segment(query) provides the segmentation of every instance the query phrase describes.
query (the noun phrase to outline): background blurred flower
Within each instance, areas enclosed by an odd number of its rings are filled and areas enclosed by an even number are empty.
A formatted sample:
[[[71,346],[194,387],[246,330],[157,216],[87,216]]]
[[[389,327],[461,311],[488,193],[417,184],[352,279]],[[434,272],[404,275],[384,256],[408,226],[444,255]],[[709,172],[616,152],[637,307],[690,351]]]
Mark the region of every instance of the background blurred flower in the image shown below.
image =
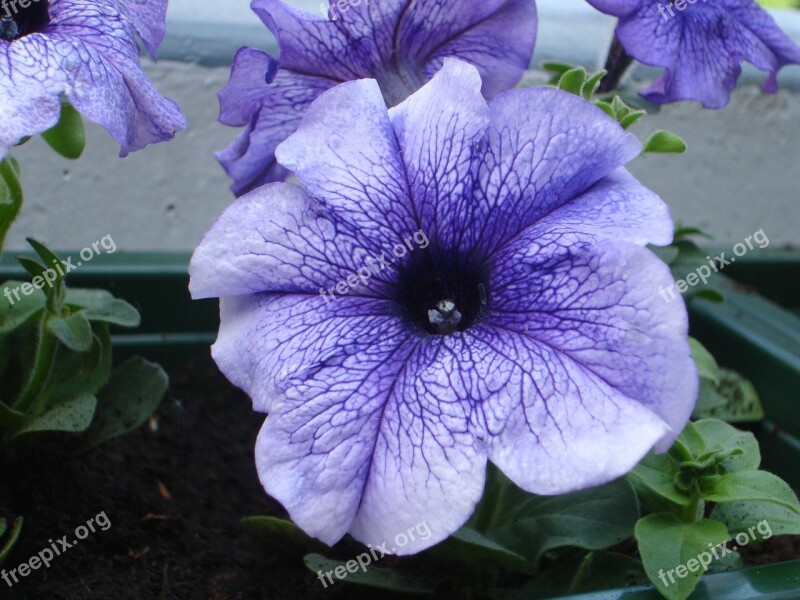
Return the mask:
[[[446,3],[435,0],[367,0],[337,2],[325,18],[289,7],[280,0],[253,0],[252,7],[278,39],[281,60],[253,48],[241,48],[235,59],[229,84],[219,93],[221,107],[220,122],[233,126],[246,126],[246,130],[226,149],[216,154],[219,161],[234,181],[233,190],[238,196],[265,183],[284,179],[288,172],[275,159],[275,148],[295,130],[308,106],[323,92],[344,81],[366,78],[375,78],[388,105],[398,104],[422,85],[439,69],[445,57],[455,56],[477,66],[483,78],[483,92],[487,98],[514,87],[530,64],[536,35],[537,20],[535,0],[451,0]]]
[[[487,104],[481,94],[481,79],[475,67],[449,58],[429,84],[389,111],[376,80],[342,83],[313,102],[297,132],[277,149],[277,158],[306,188],[280,183],[264,186],[236,201],[219,219],[197,248],[190,267],[193,297],[221,297],[222,325],[212,353],[223,373],[252,397],[256,411],[269,412],[257,443],[257,465],[263,485],[306,531],[331,545],[348,532],[365,543],[378,544],[425,520],[433,534],[396,551],[410,554],[441,541],[467,521],[483,492],[487,458],[526,491],[554,495],[607,482],[628,472],[652,446],[665,451],[687,422],[696,398],[697,378],[687,339],[687,316],[683,303],[665,304],[656,290],[672,281],[668,267],[643,246],[671,242],[673,225],[665,204],[621,167],[641,152],[640,142],[589,102],[558,90],[537,88],[509,91]],[[431,242],[375,274],[369,285],[331,300],[320,293],[357,272],[362,265],[421,229]]]
[[[86,118],[104,127],[121,146],[122,157],[151,143],[168,140],[187,124],[176,103],[161,96],[141,70],[137,32],[152,55],[162,36],[167,0],[38,0],[24,8],[15,3],[17,10],[0,22],[0,158],[23,138],[43,132],[58,123],[62,95]]]
[[[702,0],[677,2],[645,0],[588,0],[596,9],[619,18],[615,36],[630,56],[647,65],[665,67],[664,74],[641,95],[653,103],[661,104],[683,100],[697,100],[709,109],[725,107],[741,73],[741,62],[746,61],[769,73],[763,87],[769,93],[777,90],[776,74],[785,64],[800,63],[800,47],[779,29],[773,18],[753,0]],[[676,4],[684,8],[678,11]]]

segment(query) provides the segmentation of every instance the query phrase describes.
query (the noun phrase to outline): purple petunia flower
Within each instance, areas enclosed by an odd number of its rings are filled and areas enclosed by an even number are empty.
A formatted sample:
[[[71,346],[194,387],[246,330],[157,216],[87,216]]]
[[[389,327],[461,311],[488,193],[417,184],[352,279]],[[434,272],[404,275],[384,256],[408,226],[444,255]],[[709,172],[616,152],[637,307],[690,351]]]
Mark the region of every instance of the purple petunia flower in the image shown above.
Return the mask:
[[[531,60],[536,34],[537,18],[535,0],[448,0],[359,0],[333,1],[328,16],[314,15],[289,7],[279,0],[253,0],[251,6],[278,39],[280,54],[279,62],[260,50],[244,47],[237,53],[228,85],[220,91],[220,122],[247,129],[227,148],[215,155],[234,182],[232,189],[238,196],[266,183],[284,180],[288,171],[275,160],[275,148],[298,127],[306,108],[323,92],[342,82],[366,78],[376,79],[388,106],[396,105],[424,84],[440,67],[445,57],[458,57],[476,66],[483,77],[483,93],[489,98],[512,87],[519,81]]]
[[[779,29],[773,18],[753,0],[683,0],[679,2],[644,0],[587,0],[600,11],[620,18],[615,35],[630,56],[645,64],[665,68],[664,74],[641,95],[653,103],[662,104],[683,100],[697,100],[707,108],[721,108],[727,104],[741,72],[741,62],[745,61],[769,73],[762,89],[770,93],[777,90],[776,74],[785,64],[800,63],[800,47]],[[678,10],[679,3],[684,9]]]
[[[171,139],[186,123],[176,103],[160,95],[142,71],[136,39],[138,34],[152,56],[164,35],[164,17],[168,0],[32,0],[25,9],[15,0],[5,0],[0,17],[0,128],[0,158],[23,138],[45,131],[58,122],[62,95],[85,117],[103,126],[121,146],[121,157],[150,144]]]
[[[673,227],[666,205],[621,167],[641,152],[640,142],[594,106],[565,92],[542,87],[509,91],[487,103],[482,96],[480,75],[473,66],[450,58],[429,84],[388,112],[379,85],[375,80],[350,81],[327,92],[312,104],[297,132],[277,149],[277,158],[305,187],[275,182],[242,197],[226,210],[199,245],[190,266],[193,297],[221,297],[221,328],[212,355],[227,377],[251,396],[256,410],[269,413],[257,442],[257,464],[262,483],[304,530],[331,545],[348,532],[365,543],[379,544],[425,521],[433,534],[394,551],[412,554],[447,537],[467,520],[483,492],[488,459],[525,490],[540,494],[558,494],[607,482],[628,472],[652,446],[665,451],[688,420],[696,397],[697,377],[687,340],[687,317],[683,303],[664,303],[657,290],[673,281],[668,268],[644,246],[670,243]]]

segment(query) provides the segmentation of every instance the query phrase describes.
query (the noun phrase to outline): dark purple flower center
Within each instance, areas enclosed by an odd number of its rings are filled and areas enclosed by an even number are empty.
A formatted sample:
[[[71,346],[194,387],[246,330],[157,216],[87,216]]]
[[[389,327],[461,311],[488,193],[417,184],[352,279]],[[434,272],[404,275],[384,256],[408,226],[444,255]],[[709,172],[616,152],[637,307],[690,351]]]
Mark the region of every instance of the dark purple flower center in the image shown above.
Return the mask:
[[[466,330],[473,326],[479,319],[489,301],[488,286],[488,269],[472,259],[463,256],[438,252],[431,247],[411,256],[409,261],[401,267],[396,285],[395,300],[402,306],[413,325],[433,335],[447,335]]]
[[[49,0],[0,0],[0,39],[11,41],[39,31],[50,22],[49,5]]]

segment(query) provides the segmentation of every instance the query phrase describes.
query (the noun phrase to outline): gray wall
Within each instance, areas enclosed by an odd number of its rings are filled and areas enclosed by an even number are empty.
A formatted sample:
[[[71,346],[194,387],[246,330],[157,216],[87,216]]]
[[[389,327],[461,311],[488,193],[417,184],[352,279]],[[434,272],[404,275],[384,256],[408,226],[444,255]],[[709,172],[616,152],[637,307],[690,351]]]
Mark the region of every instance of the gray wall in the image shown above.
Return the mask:
[[[212,221],[232,200],[227,178],[210,153],[227,145],[237,132],[218,124],[216,91],[227,82],[229,62],[235,49],[244,43],[274,50],[274,40],[249,11],[247,0],[225,0],[227,13],[217,15],[218,1],[171,0],[169,31],[158,65],[147,63],[145,68],[161,91],[181,103],[190,127],[170,143],[152,146],[125,159],[117,158],[118,147],[97,126],[89,125],[89,140],[85,156],[76,162],[59,159],[37,139],[13,152],[22,164],[27,197],[23,213],[9,237],[8,249],[24,249],[26,236],[33,236],[59,249],[77,249],[109,233],[123,250],[191,250]],[[797,141],[800,137],[800,75],[800,66],[786,67],[782,90],[775,96],[762,95],[754,84],[756,74],[749,72],[729,107],[721,111],[707,111],[692,103],[670,106],[633,128],[642,138],[657,127],[672,130],[686,138],[690,148],[687,155],[639,158],[631,167],[635,174],[669,203],[676,218],[711,231],[720,245],[733,244],[762,227],[775,245],[800,243],[800,209]],[[539,0],[541,22],[535,65],[543,58],[556,57],[593,66],[601,62],[613,28],[613,21],[591,9],[583,0]],[[800,41],[800,14],[781,14],[782,25]],[[319,1],[297,0],[310,10],[319,11]],[[641,70],[633,75],[644,78],[649,72]]]

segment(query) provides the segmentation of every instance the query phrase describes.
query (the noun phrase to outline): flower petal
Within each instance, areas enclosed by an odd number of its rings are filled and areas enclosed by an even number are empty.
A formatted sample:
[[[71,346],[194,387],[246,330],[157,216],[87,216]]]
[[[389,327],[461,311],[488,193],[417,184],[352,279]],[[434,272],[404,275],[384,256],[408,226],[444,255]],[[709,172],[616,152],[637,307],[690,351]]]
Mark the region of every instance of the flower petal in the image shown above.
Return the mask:
[[[694,407],[698,383],[687,339],[688,318],[682,301],[668,298],[663,290],[673,287],[674,282],[667,266],[648,250],[625,241],[584,241],[581,236],[560,231],[556,220],[550,230],[543,224],[531,227],[495,256],[496,263],[508,266],[493,276],[490,323],[549,347],[613,388],[615,392],[641,404],[660,417],[671,428],[656,447],[665,451],[684,427]]]
[[[489,109],[481,94],[481,79],[475,67],[455,59],[447,59],[443,67],[428,84],[400,105],[389,111],[408,176],[415,218],[421,229],[445,245],[462,235],[461,227],[464,213],[472,202],[473,176],[473,151],[483,137],[489,122]]]
[[[396,244],[407,233],[418,229],[412,210],[406,172],[400,153],[400,149],[379,88],[375,80],[362,80],[344,83],[326,92],[310,106],[297,132],[278,147],[276,153],[279,163],[293,172],[313,197],[325,205],[343,221],[348,222],[361,233],[366,247],[379,252]]]
[[[277,38],[280,51],[280,68],[300,73],[329,79],[337,83],[369,76],[370,52],[363,50],[371,44],[370,39],[361,39],[338,27],[336,23],[320,15],[315,15],[293,7],[280,0],[252,0],[251,7]]]
[[[372,75],[377,78],[387,99],[395,99],[393,106],[437,72],[446,57],[455,57],[477,66],[483,81],[483,92],[489,98],[516,85],[530,64],[536,37],[537,19],[535,2],[531,0],[487,0],[483,2],[456,0],[444,4],[438,0],[366,0],[361,4],[340,12],[336,3],[332,2],[331,16],[340,21],[353,38],[370,41],[361,50],[374,56],[376,60],[368,67]]]
[[[417,344],[393,382],[392,392],[383,414],[374,447],[371,468],[351,533],[358,540],[377,547],[386,541],[389,553],[405,555],[417,553],[445,539],[461,527],[473,512],[484,490],[487,453],[487,435],[480,410],[480,394],[486,387],[483,377],[489,375],[489,365],[473,352],[467,336],[449,337],[435,336]],[[431,534],[425,538],[415,537],[409,530],[425,528]],[[400,542],[404,535],[408,542]]]
[[[600,377],[566,355],[521,333],[499,332],[491,327],[480,326],[471,333],[504,358],[509,372],[509,384],[496,399],[503,404],[513,399],[511,407],[501,406],[500,415],[508,411],[508,417],[491,425],[490,458],[509,478],[526,491],[543,495],[561,494],[605,483],[627,474],[668,430],[667,426],[649,409],[610,386]]]
[[[226,149],[215,155],[234,181],[232,188],[237,197],[264,184],[285,179],[288,171],[276,163],[275,154],[276,147],[296,130],[306,109],[320,94],[334,85],[332,80],[297,74],[284,70],[276,72],[277,62],[266,53],[249,48],[242,48],[237,52],[229,82],[219,93],[221,122],[233,126],[248,125],[247,129]]]
[[[360,281],[364,285],[348,286],[348,293],[371,296],[380,294],[393,270],[370,271],[368,256],[356,234],[350,233],[335,220],[335,214],[328,214],[297,185],[278,183],[264,186],[238,199],[220,217],[204,237],[195,252],[190,265],[190,290],[194,298],[222,297],[265,292],[286,292],[320,295],[320,288],[328,288],[348,279],[359,278],[358,271],[366,266],[370,274]]]
[[[165,25],[168,0],[118,0],[123,12],[131,22],[137,34],[141,38],[151,57],[155,60],[156,50],[165,36],[166,24]]]
[[[28,42],[24,45],[17,43],[10,44],[0,39],[0,54],[5,54],[5,60],[0,60],[0,107],[2,107],[2,119],[0,119],[0,160],[6,155],[10,148],[17,144],[22,138],[45,131],[58,123],[61,107],[59,95],[64,86],[58,79],[36,77],[36,72],[40,69],[38,56],[47,56],[41,53],[47,46],[43,38],[36,36],[28,36]]]
[[[578,197],[547,215],[534,225],[537,232],[573,234],[583,240],[623,240],[638,244],[668,245],[673,241],[674,226],[668,207],[656,194],[644,186],[624,168],[617,168]]]
[[[414,4],[419,8],[415,11],[421,23],[430,13],[424,9],[426,4],[431,9],[459,19],[458,33],[450,36],[433,51],[429,53],[430,59],[425,74],[429,79],[438,69],[446,57],[456,57],[478,67],[483,83],[482,92],[485,97],[491,98],[514,87],[520,80],[531,63],[538,24],[536,6],[533,0],[495,0],[477,3],[471,0],[459,2],[463,6],[454,8],[451,4],[444,5],[437,0],[429,0]],[[419,32],[419,24],[414,28],[405,27],[410,31]],[[438,27],[435,31],[448,31]]]
[[[619,124],[590,103],[572,94],[547,88],[533,88],[508,92],[490,101],[491,122],[483,154],[475,154],[479,171],[480,199],[472,214],[464,214],[463,228],[474,232],[471,242],[493,248],[501,245],[520,231],[587,190],[612,171],[639,155],[642,146],[636,137],[624,131]],[[482,223],[481,227],[471,226],[474,222]]]
[[[224,373],[253,397],[255,410],[270,412],[258,440],[256,452],[259,474],[266,491],[280,501],[303,530],[331,545],[350,530],[361,541],[381,543],[423,522],[429,524],[430,534],[389,552],[409,553],[431,545],[449,535],[467,520],[482,493],[486,454],[468,422],[472,405],[467,398],[447,385],[447,377],[459,378],[452,353],[441,352],[449,359],[449,374],[436,364],[439,346],[414,341],[399,317],[385,314],[390,305],[382,301],[350,298],[328,305],[318,298],[264,295],[222,299],[222,326],[212,354]],[[390,520],[372,521],[379,512],[393,515]]]
[[[333,302],[326,301],[318,295],[289,295],[262,294],[251,296],[224,297],[220,302],[221,324],[218,338],[212,349],[212,355],[223,373],[236,385],[246,391],[253,400],[255,410],[269,412],[273,404],[281,398],[284,390],[295,380],[299,381],[326,365],[340,366],[346,357],[357,353],[362,346],[352,341],[360,335],[372,340],[370,330],[383,328],[386,334],[382,339],[390,340],[397,316],[397,308],[386,301],[359,297],[340,298]]]
[[[591,5],[602,12],[619,17],[630,13],[640,8],[642,1],[640,0],[587,0]],[[652,2],[648,4],[652,7]]]

